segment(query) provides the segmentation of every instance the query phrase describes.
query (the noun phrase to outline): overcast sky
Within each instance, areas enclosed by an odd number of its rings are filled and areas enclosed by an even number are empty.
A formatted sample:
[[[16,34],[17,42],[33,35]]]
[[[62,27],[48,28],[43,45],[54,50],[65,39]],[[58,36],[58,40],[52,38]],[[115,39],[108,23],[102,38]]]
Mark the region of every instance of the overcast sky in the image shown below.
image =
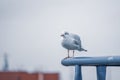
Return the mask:
[[[60,72],[62,76],[62,80],[67,80],[69,79],[69,75],[70,69],[61,65],[61,60],[65,57],[67,56],[67,52],[61,45],[61,41],[63,39],[59,36],[65,31],[66,31],[80,35],[83,47],[89,51],[87,52],[80,52],[76,51],[76,56],[105,56],[120,55],[120,1],[118,0],[64,0],[0,0],[0,59],[0,63],[3,64],[2,57],[5,52],[8,53],[9,57],[10,69],[14,70],[20,68],[26,69],[28,71],[40,70],[54,72]],[[116,74],[112,69],[112,74],[115,76],[112,76],[111,80],[116,80],[118,79],[120,75],[120,71],[116,71],[119,70],[115,68],[116,72]],[[96,80],[95,76],[88,75],[84,80],[89,80],[87,79]],[[88,69],[88,71],[94,71],[93,74],[95,74],[95,68],[91,70]],[[85,69],[83,74],[87,75],[87,70],[86,72]],[[0,66],[1,69],[3,67],[1,66]]]

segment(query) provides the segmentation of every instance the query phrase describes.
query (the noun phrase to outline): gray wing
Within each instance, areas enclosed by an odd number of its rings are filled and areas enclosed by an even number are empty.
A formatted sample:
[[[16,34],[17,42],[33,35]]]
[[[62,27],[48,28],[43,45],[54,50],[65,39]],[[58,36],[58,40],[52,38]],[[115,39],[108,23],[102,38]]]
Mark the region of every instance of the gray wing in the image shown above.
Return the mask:
[[[80,41],[80,37],[78,35],[74,34],[71,33],[70,36],[74,38],[76,40]]]
[[[80,46],[81,48],[81,41],[79,36],[75,34],[72,34],[71,32],[70,36],[74,38],[76,41],[74,42],[77,42]]]
[[[80,37],[78,35],[74,35],[73,38],[76,40],[81,42]]]
[[[74,39],[74,44],[78,46],[79,46],[80,49],[81,47],[81,41],[75,40]]]

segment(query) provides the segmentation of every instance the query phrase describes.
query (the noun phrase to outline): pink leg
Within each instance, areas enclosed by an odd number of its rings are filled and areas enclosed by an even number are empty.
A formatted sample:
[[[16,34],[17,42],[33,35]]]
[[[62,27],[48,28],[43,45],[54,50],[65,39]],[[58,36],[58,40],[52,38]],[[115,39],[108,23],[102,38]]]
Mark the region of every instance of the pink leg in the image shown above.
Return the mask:
[[[73,49],[73,56],[74,58],[74,53],[75,51]]]
[[[68,52],[68,59],[70,57],[69,54],[69,49]]]

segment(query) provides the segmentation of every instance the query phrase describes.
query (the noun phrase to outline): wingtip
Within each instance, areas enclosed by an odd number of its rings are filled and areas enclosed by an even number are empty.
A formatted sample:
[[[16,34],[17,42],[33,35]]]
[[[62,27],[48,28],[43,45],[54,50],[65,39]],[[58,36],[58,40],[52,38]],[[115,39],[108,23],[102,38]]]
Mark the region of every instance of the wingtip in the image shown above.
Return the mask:
[[[88,50],[82,48],[77,50],[82,51],[83,51],[87,52]]]
[[[87,52],[87,50],[83,50],[86,52]]]

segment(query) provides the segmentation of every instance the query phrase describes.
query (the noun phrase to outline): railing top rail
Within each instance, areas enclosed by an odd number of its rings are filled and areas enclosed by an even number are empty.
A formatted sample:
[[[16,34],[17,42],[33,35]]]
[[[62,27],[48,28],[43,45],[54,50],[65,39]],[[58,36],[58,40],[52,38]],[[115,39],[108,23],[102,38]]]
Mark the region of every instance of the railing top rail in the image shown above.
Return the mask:
[[[63,59],[61,63],[65,66],[72,66],[76,65],[89,66],[100,66],[98,65],[105,66],[120,66],[120,56],[104,56],[100,57],[79,57],[69,58]]]

